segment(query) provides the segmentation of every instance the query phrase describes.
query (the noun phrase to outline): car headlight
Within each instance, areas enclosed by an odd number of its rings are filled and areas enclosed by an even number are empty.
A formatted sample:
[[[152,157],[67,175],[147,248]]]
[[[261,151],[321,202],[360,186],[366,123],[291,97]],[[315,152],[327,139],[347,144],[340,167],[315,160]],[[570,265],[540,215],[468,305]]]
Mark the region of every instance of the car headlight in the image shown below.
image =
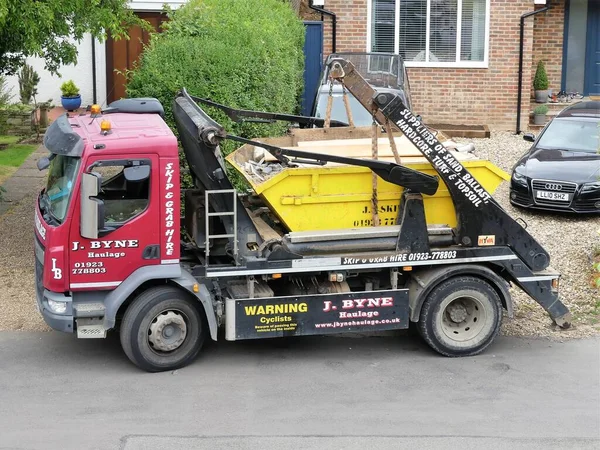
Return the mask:
[[[600,190],[600,181],[596,182],[588,183],[583,184],[581,192],[588,192],[598,190]]]
[[[519,172],[515,169],[513,172],[512,177],[513,181],[517,184],[522,186],[527,187],[527,180],[526,176]]]
[[[48,304],[50,309],[55,313],[59,314],[63,314],[66,312],[67,306],[66,302],[55,301],[53,300],[48,299]]]

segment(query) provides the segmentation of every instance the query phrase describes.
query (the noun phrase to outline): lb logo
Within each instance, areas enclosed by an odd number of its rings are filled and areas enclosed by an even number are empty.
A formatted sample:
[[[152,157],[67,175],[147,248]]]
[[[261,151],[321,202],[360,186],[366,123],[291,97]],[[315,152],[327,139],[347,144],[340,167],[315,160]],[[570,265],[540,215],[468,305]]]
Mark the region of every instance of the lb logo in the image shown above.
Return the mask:
[[[58,268],[57,269],[56,262],[57,260],[54,258],[52,258],[52,269],[53,277],[55,280],[59,280],[62,279],[62,269]]]

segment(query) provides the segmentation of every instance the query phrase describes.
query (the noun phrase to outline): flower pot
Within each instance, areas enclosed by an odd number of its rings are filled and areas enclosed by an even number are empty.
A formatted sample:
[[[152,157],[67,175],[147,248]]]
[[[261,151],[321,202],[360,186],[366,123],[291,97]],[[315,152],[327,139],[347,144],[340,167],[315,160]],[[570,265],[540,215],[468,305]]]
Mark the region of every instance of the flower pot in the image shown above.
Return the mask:
[[[61,103],[63,108],[68,111],[73,111],[78,109],[81,105],[81,96],[78,94],[77,96],[67,97],[61,96]]]
[[[546,115],[544,114],[534,114],[534,124],[537,125],[544,125],[546,122]]]
[[[536,103],[547,103],[548,101],[548,90],[535,90],[535,99]]]

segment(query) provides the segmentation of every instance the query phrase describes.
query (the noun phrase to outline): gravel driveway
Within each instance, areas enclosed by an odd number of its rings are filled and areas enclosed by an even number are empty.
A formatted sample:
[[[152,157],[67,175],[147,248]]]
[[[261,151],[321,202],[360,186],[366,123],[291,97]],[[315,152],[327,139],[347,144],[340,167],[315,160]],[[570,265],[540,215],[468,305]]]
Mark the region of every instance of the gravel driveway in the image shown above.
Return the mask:
[[[26,197],[17,205],[0,217],[0,312],[2,312],[2,319],[0,323],[0,330],[19,330],[36,331],[49,330],[37,310],[35,298],[33,243],[34,230],[33,226],[34,196],[30,195]]]
[[[529,232],[544,246],[551,256],[551,266],[562,273],[561,290],[563,302],[569,307],[574,317],[574,326],[568,330],[559,330],[552,326],[551,320],[542,308],[517,288],[513,288],[512,292],[516,305],[515,320],[504,320],[503,334],[525,336],[529,335],[544,336],[560,339],[600,334],[600,291],[592,288],[589,281],[591,266],[590,259],[592,247],[600,241],[596,232],[600,227],[600,217],[581,217],[526,211],[512,207],[508,200],[508,182],[502,184],[494,196],[514,218],[520,217],[527,223]],[[35,306],[33,267],[33,197],[27,197],[8,213],[0,217],[0,308],[3,314],[0,330],[47,330]],[[510,133],[495,132],[490,139],[456,139],[457,143],[474,142],[475,152],[479,157],[490,160],[509,173],[513,164],[528,148],[530,144]]]

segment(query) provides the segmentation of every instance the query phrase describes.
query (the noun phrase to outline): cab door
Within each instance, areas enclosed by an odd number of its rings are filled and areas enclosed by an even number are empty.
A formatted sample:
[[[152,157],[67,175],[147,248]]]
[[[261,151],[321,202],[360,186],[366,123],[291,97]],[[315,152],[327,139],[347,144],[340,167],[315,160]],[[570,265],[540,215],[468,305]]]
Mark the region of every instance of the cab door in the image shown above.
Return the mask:
[[[136,155],[132,158],[118,158],[95,155],[88,159],[85,171],[96,175],[99,179],[98,195],[94,198],[99,202],[98,239],[88,239],[81,236],[80,228],[81,218],[81,199],[78,197],[70,234],[69,262],[70,286],[71,290],[83,290],[114,289],[140,267],[160,264],[159,195],[159,161],[157,155]]]

